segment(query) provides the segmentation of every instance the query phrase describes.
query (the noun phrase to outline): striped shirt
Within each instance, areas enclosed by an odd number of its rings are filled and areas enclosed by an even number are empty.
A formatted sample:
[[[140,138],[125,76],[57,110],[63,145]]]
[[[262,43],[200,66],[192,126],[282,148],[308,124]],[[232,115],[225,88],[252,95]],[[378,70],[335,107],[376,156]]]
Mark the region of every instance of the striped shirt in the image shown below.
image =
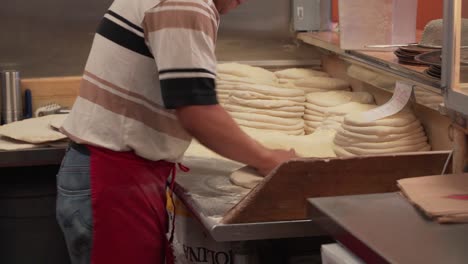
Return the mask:
[[[117,151],[134,151],[137,155],[150,160],[160,160],[175,161],[180,159],[190,142],[191,138],[181,125],[175,114],[175,108],[192,105],[210,105],[217,104],[215,85],[216,58],[214,53],[219,23],[219,15],[212,0],[115,0],[98,27],[84,72],[79,95],[69,116],[61,130],[77,143],[89,144]]]

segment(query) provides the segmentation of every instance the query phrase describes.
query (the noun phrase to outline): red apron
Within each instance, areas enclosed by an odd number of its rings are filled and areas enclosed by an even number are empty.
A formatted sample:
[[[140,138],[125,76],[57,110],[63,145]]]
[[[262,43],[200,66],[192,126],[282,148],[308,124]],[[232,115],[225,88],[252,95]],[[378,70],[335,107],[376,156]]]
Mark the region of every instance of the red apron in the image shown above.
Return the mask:
[[[127,264],[131,263],[146,264],[173,263],[174,259],[170,244],[166,236],[168,229],[168,219],[166,209],[166,183],[172,171],[175,178],[175,164],[163,161],[150,161],[137,156],[132,152],[116,152],[100,148],[89,146],[91,154],[91,178],[93,222],[93,241],[91,259],[91,264]]]

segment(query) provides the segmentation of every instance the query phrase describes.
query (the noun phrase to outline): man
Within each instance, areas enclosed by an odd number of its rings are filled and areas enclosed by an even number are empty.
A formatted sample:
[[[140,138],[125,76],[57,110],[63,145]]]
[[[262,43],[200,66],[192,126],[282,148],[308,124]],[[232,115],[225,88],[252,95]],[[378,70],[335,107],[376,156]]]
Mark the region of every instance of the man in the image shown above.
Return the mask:
[[[169,175],[175,172],[175,163],[180,159],[193,137],[209,148],[226,157],[256,167],[261,174],[265,175],[281,163],[295,156],[294,151],[268,150],[242,132],[233,120],[217,102],[215,88],[216,59],[214,52],[220,14],[226,13],[240,4],[242,0],[116,0],[105,15],[97,31],[84,73],[79,95],[69,117],[61,129],[73,141],[63,161],[58,177],[57,217],[66,239],[72,263],[135,263],[142,264],[172,262],[171,251],[165,235],[169,226],[165,206],[165,188]]]

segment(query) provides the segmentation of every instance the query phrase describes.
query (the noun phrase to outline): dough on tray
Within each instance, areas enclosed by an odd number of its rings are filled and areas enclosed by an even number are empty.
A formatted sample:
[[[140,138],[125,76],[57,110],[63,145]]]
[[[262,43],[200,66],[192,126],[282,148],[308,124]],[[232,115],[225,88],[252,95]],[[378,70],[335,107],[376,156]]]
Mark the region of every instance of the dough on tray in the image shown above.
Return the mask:
[[[63,122],[64,119],[66,119],[67,115],[58,114],[60,115],[48,115],[43,117],[26,119],[21,121],[15,122],[0,126],[0,135],[9,138],[25,142],[36,144],[46,143],[47,142],[61,140],[67,138],[65,135],[57,131],[50,126],[51,122],[56,123]]]
[[[0,151],[5,151],[20,150],[36,148],[44,147],[47,145],[43,144],[33,144],[25,142],[15,140],[3,137],[0,137]]]
[[[307,121],[322,122],[323,121],[325,117],[321,116],[307,114],[303,116],[303,118],[306,122]]]
[[[303,68],[289,68],[291,69],[287,69],[274,72],[278,79],[300,79],[312,77],[329,77],[328,73],[321,71],[311,69]]]
[[[269,134],[274,133],[278,133],[284,135],[300,136],[305,134],[304,129],[305,128],[300,128],[296,130],[282,130],[266,129],[249,127],[240,125],[241,129],[245,131],[246,130],[255,130],[260,132]]]
[[[398,134],[378,135],[368,135],[350,132],[351,131],[346,131],[341,128],[340,132],[336,135],[336,139],[344,140],[344,141],[356,143],[361,142],[370,142],[368,143],[377,142],[386,142],[400,140],[408,140],[418,138],[426,136],[425,135],[424,131],[420,130],[416,131],[413,131],[409,133]]]
[[[317,122],[313,121],[309,121],[305,120],[304,122],[306,126],[308,126],[310,128],[318,128],[321,124],[322,122],[321,121]]]
[[[367,126],[365,127],[374,126],[393,126],[397,127],[406,126],[410,124],[415,121],[416,121],[416,117],[411,112],[407,111],[401,111],[401,112],[383,119],[372,121],[370,122],[366,120],[362,112],[358,113],[351,113],[345,117],[344,124],[355,126]]]
[[[312,115],[321,117],[325,117],[325,114],[322,112],[320,112],[306,108],[305,110],[305,114],[308,115]]]
[[[233,118],[251,121],[262,122],[272,124],[282,125],[289,126],[294,126],[299,125],[304,123],[303,119],[299,118],[294,119],[290,118],[275,117],[273,116],[263,114],[251,113],[243,113],[233,112],[229,114],[233,117]]]
[[[278,85],[278,84],[277,80],[257,79],[246,77],[240,77],[232,75],[224,74],[217,74],[216,85],[222,85],[231,86],[237,84],[245,83],[252,84],[276,85]]]
[[[396,126],[375,126],[363,127],[351,126],[344,123],[342,126],[344,130],[360,134],[371,135],[379,135],[384,136],[390,134],[403,134],[413,132],[418,132],[423,130],[423,129],[419,120],[416,120],[411,123],[405,126],[398,127]]]
[[[292,97],[305,96],[305,94],[303,90],[299,89],[290,89],[274,86],[269,85],[253,84],[239,84],[235,85],[235,90],[238,91],[247,91],[259,93],[265,95],[275,96],[280,97]]]
[[[294,81],[294,85],[298,87],[304,87],[316,89],[327,90],[331,91],[332,90],[349,90],[350,88],[350,83],[344,80],[335,78],[325,77],[312,77],[310,78],[302,79]]]
[[[299,111],[288,111],[268,109],[261,109],[253,108],[245,106],[229,104],[229,103],[223,106],[225,110],[229,112],[246,113],[251,113],[260,114],[279,117],[290,118],[301,118],[303,115],[303,113]],[[282,108],[277,108],[280,109]]]
[[[304,109],[303,103],[296,102],[288,100],[262,100],[258,99],[252,100],[247,100],[233,96],[230,96],[229,101],[232,104],[250,107],[254,108],[267,109],[274,109],[284,107],[302,106],[302,110],[303,108]]]
[[[324,92],[309,94],[306,97],[307,102],[317,106],[326,107],[331,107],[348,103],[353,102],[364,104],[374,104],[374,97],[370,93],[364,92],[337,91],[332,91],[328,92]]]
[[[391,148],[379,149],[362,148],[354,147],[341,147],[343,148],[347,151],[354,154],[359,155],[380,154],[392,153],[407,152],[414,152],[430,150],[430,146],[426,142],[418,144],[407,146],[400,146]]]
[[[243,106],[239,105],[235,105],[228,103],[223,106],[228,112],[250,113],[254,113],[267,115],[286,118],[300,118],[303,116],[303,112],[301,112],[301,108],[303,111],[303,107],[289,107],[270,109],[260,109]]]
[[[244,64],[236,63],[226,63],[222,64],[217,64],[217,72],[219,73],[233,75],[240,77],[247,77],[255,79],[264,80],[272,80],[276,81],[277,79],[276,75],[272,72],[265,69]]]
[[[353,147],[365,149],[367,148],[372,149],[389,149],[398,147],[409,146],[417,145],[423,143],[427,143],[427,136],[422,136],[420,137],[416,137],[409,139],[403,139],[395,141],[377,142],[355,142],[348,140],[344,139],[341,137],[335,137],[334,142],[342,147]]]
[[[350,102],[348,103],[331,107],[323,107],[308,103],[305,104],[306,108],[306,109],[322,113],[326,115],[346,115],[355,112],[362,112],[370,110],[376,107],[376,105],[367,104],[363,104],[355,102]]]
[[[316,93],[323,92],[327,92],[327,90],[315,88],[305,87],[300,87],[295,85],[291,82],[286,83],[280,84],[281,86],[282,87],[286,89],[296,89],[302,90],[305,94]]]
[[[305,96],[291,96],[293,97],[276,96],[266,95],[259,93],[251,91],[232,91],[231,94],[236,97],[239,98],[247,100],[261,99],[264,100],[285,100],[285,99],[296,102],[303,103],[305,102]]]
[[[234,118],[235,121],[240,125],[249,127],[253,128],[266,129],[276,130],[287,131],[295,131],[303,129],[304,125],[304,121],[302,120],[295,125],[283,125],[267,123],[259,121],[253,121],[245,120]]]

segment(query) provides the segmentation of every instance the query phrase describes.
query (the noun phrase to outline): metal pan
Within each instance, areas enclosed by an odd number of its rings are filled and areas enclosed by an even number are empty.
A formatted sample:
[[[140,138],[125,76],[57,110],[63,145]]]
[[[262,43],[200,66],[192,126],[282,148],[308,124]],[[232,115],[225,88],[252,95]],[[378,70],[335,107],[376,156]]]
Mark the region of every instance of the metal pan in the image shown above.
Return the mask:
[[[416,61],[430,65],[441,66],[441,50],[437,51],[436,51],[424,53],[416,56],[415,59]]]
[[[439,50],[441,49],[431,48],[423,47],[416,45],[412,45],[408,46],[403,46],[399,48],[404,51],[409,52],[420,54],[435,51]]]

